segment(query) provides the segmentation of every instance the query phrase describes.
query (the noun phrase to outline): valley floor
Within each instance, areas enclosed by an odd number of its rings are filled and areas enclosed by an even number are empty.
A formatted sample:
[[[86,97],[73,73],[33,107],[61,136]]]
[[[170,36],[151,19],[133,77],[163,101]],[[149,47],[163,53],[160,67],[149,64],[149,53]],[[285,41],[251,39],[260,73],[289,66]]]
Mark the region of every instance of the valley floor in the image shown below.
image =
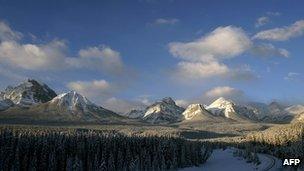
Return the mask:
[[[233,149],[227,149],[223,151],[224,150],[218,149],[220,150],[214,150],[213,153],[206,163],[199,167],[192,167],[181,169],[179,170],[182,171],[198,171],[202,170],[215,171],[234,171],[238,170],[247,171],[254,171],[258,170],[265,171],[275,171],[280,170],[280,166],[281,162],[277,159],[271,156],[262,154],[259,154],[259,159],[260,157],[261,164],[257,166],[251,163],[247,163],[244,159],[238,157],[234,157],[233,154]]]

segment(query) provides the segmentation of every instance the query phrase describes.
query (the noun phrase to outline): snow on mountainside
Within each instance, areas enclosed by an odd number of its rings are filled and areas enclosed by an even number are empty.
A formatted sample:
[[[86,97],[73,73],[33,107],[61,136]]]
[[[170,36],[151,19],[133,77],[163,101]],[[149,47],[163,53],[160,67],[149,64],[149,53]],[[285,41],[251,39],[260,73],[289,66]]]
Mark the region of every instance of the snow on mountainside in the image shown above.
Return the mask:
[[[220,97],[208,106],[206,106],[206,109],[216,116],[222,116],[231,119],[239,121],[243,121],[254,118],[253,113],[251,110],[246,107],[239,105],[235,104],[233,101],[225,99],[226,98]]]
[[[235,112],[234,108],[234,104],[233,102],[222,97],[220,97],[208,106],[206,106],[207,111],[208,110],[215,115],[219,115],[218,116],[222,115],[228,118],[230,118],[230,114]]]
[[[190,104],[182,114],[183,115],[185,120],[210,120],[214,118],[210,112],[206,110],[202,104],[191,104],[191,106]]]
[[[96,105],[88,100],[87,98],[79,94],[74,91],[69,91],[71,92],[61,94],[57,96],[50,101],[43,103],[31,106],[27,108],[19,108],[14,107],[7,110],[1,112],[0,119],[3,118],[7,120],[21,120],[27,122],[44,122],[48,123],[53,122],[57,122],[80,123],[84,122],[105,123],[118,123],[123,122],[124,118],[113,112]]]
[[[291,106],[285,109],[285,111],[289,112],[290,114],[294,116],[294,119],[293,117],[292,122],[304,122],[304,106],[302,105],[294,105],[292,106]]]
[[[137,119],[141,118],[145,115],[144,110],[134,109],[131,110],[131,111],[123,115],[124,116],[135,119]]]
[[[293,108],[289,109],[277,102],[273,102],[268,105],[263,103],[249,102],[251,103],[243,104],[237,104],[230,100],[226,100],[225,98],[221,97],[220,98],[214,101],[213,103],[206,107],[206,109],[215,115],[223,116],[227,118],[230,118],[236,120],[243,120],[243,119],[255,121],[276,122],[288,122],[290,121],[292,117],[289,111],[293,109],[295,110],[295,108]],[[300,107],[296,109],[300,109]]]
[[[57,96],[52,100],[46,104],[50,110],[54,109],[54,108],[58,110],[63,111],[66,113],[71,113],[80,118],[84,120],[102,120],[106,118],[122,118],[122,117],[115,113],[111,111],[96,105],[90,101],[84,96],[81,95],[74,91],[69,91],[71,92],[61,94]]]
[[[259,121],[274,122],[289,122],[291,119],[292,118],[291,113],[290,113],[286,110],[286,106],[281,104],[277,102],[271,102],[270,104],[266,105],[266,104],[258,106],[255,107],[256,113],[257,116]]]
[[[147,107],[144,111],[144,115],[142,119],[148,122],[153,123],[168,123],[180,121],[182,118],[182,113],[184,110],[184,108],[177,106],[173,100],[169,97],[166,97],[160,101],[153,104]]]
[[[245,104],[246,107],[254,113],[255,117],[257,120],[261,120],[266,117],[266,116],[270,114],[269,113],[268,105],[264,103],[254,102],[252,102]]]
[[[88,111],[88,107],[91,106],[97,107],[96,105],[91,102],[85,97],[81,95],[74,91],[69,91],[71,92],[61,94],[57,96],[50,101],[50,104],[55,105],[56,105],[61,108],[64,109],[71,111],[81,110],[84,111]]]
[[[304,106],[302,105],[294,105],[290,106],[284,109],[286,111],[291,114],[295,114],[296,115],[304,112]]]
[[[12,86],[8,86],[4,91],[0,93],[1,99],[8,99],[12,101],[15,104],[22,107],[28,107],[34,104],[38,104],[47,102],[53,99],[57,94],[45,84],[32,79],[29,79],[14,87]]]

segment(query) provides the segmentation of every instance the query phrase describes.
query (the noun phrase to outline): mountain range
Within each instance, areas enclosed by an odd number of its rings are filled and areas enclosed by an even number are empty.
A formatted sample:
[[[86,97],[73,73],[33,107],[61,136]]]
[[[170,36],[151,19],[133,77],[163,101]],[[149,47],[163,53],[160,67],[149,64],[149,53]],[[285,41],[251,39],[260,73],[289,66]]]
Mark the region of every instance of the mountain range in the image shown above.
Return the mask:
[[[221,97],[217,99],[209,105],[197,104],[191,104],[185,109],[177,105],[173,99],[169,97],[164,98],[148,106],[144,109],[134,109],[121,115],[97,105],[92,102],[85,97],[73,91],[57,95],[56,92],[45,84],[33,79],[29,79],[15,86],[8,86],[4,91],[0,92],[0,122],[40,122],[47,123],[60,122],[83,123],[91,122],[98,123],[118,123],[134,121],[139,122],[144,122],[152,124],[164,124],[180,122],[202,121],[205,122],[223,122],[227,121],[246,122],[268,122],[272,123],[283,122],[283,123],[304,121],[304,106],[300,105],[286,106],[277,102],[273,102],[269,104],[254,102],[243,104],[234,103],[232,100]]]

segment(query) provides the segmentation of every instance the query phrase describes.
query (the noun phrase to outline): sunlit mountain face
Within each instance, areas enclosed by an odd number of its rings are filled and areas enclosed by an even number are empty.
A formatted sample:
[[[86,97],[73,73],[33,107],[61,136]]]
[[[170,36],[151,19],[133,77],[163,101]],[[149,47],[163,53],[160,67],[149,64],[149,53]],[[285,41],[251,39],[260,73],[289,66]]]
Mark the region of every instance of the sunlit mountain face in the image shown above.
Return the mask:
[[[304,3],[300,1],[210,1],[157,0],[113,1],[72,1],[0,0],[0,170],[184,170],[223,170],[223,165],[228,170],[303,170],[304,99],[303,55],[304,33]]]

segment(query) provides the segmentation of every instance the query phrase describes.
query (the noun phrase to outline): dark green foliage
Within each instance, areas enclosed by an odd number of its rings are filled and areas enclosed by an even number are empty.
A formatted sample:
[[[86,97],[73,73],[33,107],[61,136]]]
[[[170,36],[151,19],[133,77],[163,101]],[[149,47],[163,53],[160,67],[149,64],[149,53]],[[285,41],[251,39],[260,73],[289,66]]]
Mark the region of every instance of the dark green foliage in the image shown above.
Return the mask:
[[[210,147],[208,149],[206,143],[187,141],[183,139],[170,137],[159,137],[153,136],[147,137],[131,136],[126,136],[113,131],[81,130],[70,129],[66,130],[56,129],[25,129],[3,128],[0,131],[0,170],[133,170],[166,170],[202,164],[207,160],[211,153]]]

